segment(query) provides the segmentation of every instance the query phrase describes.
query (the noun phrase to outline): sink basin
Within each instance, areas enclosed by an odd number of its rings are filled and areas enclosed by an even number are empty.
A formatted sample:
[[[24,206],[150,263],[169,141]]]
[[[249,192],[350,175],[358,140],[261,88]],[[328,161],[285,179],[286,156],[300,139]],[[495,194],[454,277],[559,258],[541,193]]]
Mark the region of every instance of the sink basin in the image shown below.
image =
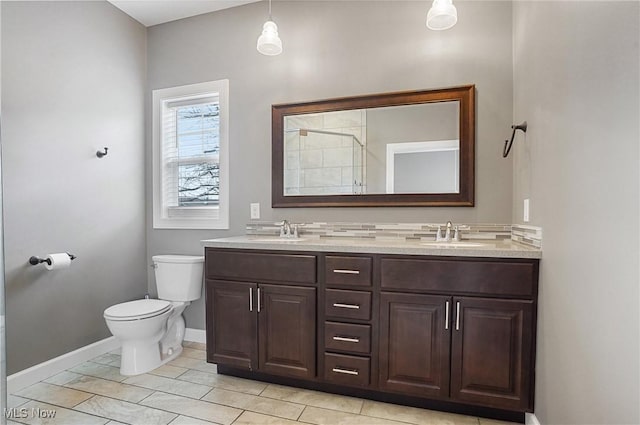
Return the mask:
[[[422,242],[421,245],[439,248],[454,248],[458,247],[463,248],[474,248],[483,247],[487,246],[487,244],[475,242],[457,241],[450,242],[446,242],[438,241],[440,242],[433,241],[435,242]]]
[[[274,237],[270,238],[259,238],[253,239],[250,241],[261,242],[269,242],[288,243],[292,243],[305,241],[308,239],[304,238],[287,238]]]

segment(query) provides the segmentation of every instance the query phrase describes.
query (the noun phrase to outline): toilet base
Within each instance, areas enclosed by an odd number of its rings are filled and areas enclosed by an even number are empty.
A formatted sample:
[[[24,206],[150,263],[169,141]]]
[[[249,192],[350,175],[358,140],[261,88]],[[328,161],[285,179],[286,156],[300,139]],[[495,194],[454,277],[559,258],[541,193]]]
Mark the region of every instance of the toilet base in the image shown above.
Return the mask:
[[[181,313],[183,309],[174,309],[167,322],[168,328],[161,336],[157,335],[144,341],[123,341],[122,345],[121,362],[121,366],[120,371],[121,375],[130,376],[146,373],[155,369],[178,357],[183,352],[182,342],[184,338],[185,330],[185,322]]]
[[[123,343],[122,347],[121,358],[120,374],[126,376],[131,376],[143,374],[151,371],[175,359],[181,354],[183,349],[182,345],[175,347],[170,355],[161,356],[159,343],[156,343],[143,346],[139,344],[131,344]]]

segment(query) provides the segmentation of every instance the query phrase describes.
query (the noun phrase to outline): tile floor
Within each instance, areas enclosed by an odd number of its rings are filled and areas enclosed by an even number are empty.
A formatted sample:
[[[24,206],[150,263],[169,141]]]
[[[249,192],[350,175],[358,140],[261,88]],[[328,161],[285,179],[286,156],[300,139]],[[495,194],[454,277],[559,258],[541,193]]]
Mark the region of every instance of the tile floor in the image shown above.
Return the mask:
[[[185,342],[184,351],[179,358],[147,374],[130,377],[119,375],[120,356],[117,351],[100,356],[24,389],[9,396],[8,406],[27,413],[25,418],[14,417],[8,424],[113,425],[127,424],[138,425],[199,425],[203,424],[242,425],[293,425],[302,423],[324,425],[506,425],[507,423],[395,405],[236,378],[217,374],[216,366],[205,362],[204,344]],[[55,410],[55,418],[37,417],[46,416],[48,408]]]

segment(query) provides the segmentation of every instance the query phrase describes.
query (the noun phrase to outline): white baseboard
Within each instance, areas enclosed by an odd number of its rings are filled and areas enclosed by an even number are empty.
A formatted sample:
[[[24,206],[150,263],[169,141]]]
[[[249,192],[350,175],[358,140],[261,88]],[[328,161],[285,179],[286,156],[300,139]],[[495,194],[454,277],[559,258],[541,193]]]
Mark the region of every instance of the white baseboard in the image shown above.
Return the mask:
[[[13,374],[7,377],[7,390],[10,395],[26,387],[41,381],[70,368],[96,357],[114,350],[120,347],[120,342],[112,336],[75,350],[31,367]]]
[[[541,425],[541,424],[535,414],[531,413],[525,413],[525,425]]]
[[[202,343],[206,343],[206,332],[207,331],[199,329],[187,328],[185,330],[185,335],[184,340],[186,341]]]

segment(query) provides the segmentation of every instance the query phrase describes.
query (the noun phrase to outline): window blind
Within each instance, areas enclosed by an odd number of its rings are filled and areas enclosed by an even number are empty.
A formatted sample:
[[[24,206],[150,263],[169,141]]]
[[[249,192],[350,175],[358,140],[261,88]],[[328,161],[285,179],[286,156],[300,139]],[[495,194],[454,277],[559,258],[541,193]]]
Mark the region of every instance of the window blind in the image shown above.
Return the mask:
[[[217,213],[217,208],[220,198],[220,103],[218,94],[208,94],[203,96],[195,96],[164,100],[162,107],[162,192],[163,204],[168,217],[214,217]]]

